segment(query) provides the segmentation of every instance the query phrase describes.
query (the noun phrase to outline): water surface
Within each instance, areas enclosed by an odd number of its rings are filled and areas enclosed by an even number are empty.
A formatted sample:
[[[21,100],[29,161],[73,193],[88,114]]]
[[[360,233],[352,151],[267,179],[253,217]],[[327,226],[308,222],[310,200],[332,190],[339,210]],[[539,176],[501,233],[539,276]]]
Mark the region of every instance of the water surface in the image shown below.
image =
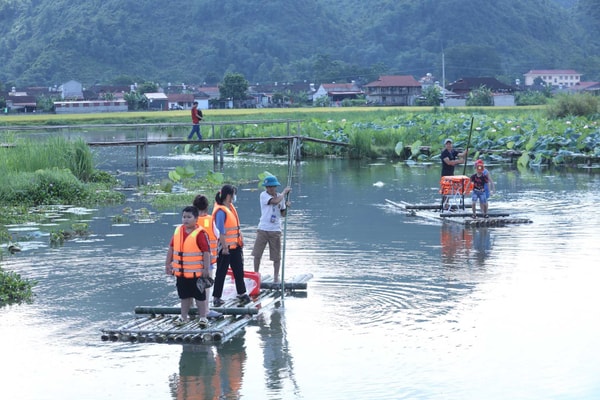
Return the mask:
[[[92,235],[51,248],[46,236],[20,236],[26,250],[4,260],[2,266],[38,281],[35,303],[0,308],[0,352],[3,356],[1,398],[38,399],[105,398],[186,399],[246,398],[251,399],[592,399],[600,397],[600,343],[598,278],[600,177],[596,174],[555,171],[518,171],[501,166],[489,167],[498,189],[490,208],[530,218],[534,223],[496,228],[466,228],[409,217],[384,201],[427,202],[437,198],[438,166],[412,167],[384,162],[372,164],[333,159],[304,162],[294,171],[292,206],[286,228],[285,276],[312,272],[306,297],[287,297],[282,307],[267,312],[228,343],[218,346],[190,346],[158,344],[103,343],[100,339],[100,329],[129,321],[137,305],[172,305],[178,302],[173,280],[162,274],[166,249],[180,210],[152,211],[154,220],[113,224],[112,217],[127,208],[151,208],[131,192],[127,204],[100,208],[90,214],[69,217],[89,222]],[[150,148],[150,167],[142,179],[150,181],[161,178],[176,165],[193,164],[197,171],[212,169],[212,156],[173,155],[167,148]],[[237,178],[257,179],[257,174],[268,169],[286,183],[286,160],[244,156],[225,161],[224,174]],[[245,253],[246,269],[252,269],[250,253],[259,216],[257,184],[241,186],[238,207],[248,245]],[[126,185],[137,186],[141,175],[130,174],[136,162],[132,149],[99,150],[102,168],[121,171]],[[262,271],[269,274],[272,265],[264,256]],[[41,234],[52,228],[39,227]]]

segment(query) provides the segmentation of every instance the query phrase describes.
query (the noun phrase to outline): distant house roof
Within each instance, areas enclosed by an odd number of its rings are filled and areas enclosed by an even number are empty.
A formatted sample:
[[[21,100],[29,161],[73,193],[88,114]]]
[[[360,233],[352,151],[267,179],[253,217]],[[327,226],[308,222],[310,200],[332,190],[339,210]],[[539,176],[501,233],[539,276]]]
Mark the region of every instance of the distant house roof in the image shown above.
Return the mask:
[[[144,96],[150,100],[167,100],[167,95],[163,93],[155,92],[157,93],[145,93]]]
[[[569,90],[574,91],[599,91],[600,89],[600,82],[578,82],[576,85],[569,87]]]
[[[272,93],[289,91],[293,93],[304,92],[311,94],[315,92],[314,84],[301,82],[299,83],[283,83],[265,84],[261,84],[251,85],[249,88],[250,91],[256,93]]]
[[[37,103],[37,100],[35,96],[27,95],[20,95],[16,96],[9,96],[6,98],[7,102],[11,102],[13,107],[17,108],[20,107],[24,107],[28,106],[31,107],[35,107]]]
[[[90,86],[89,90],[92,90],[97,93],[120,93],[122,92],[129,93],[131,89],[130,85],[95,85],[91,87]]]
[[[413,76],[407,75],[385,75],[379,77],[376,81],[366,84],[365,87],[420,87],[421,85]]]
[[[199,94],[202,93],[206,94],[210,99],[219,99],[220,97],[220,91],[218,86],[205,86],[203,87],[198,87],[197,90]]]
[[[329,94],[344,94],[361,93],[362,91],[353,83],[333,83],[329,84],[322,84],[323,89]]]
[[[523,75],[541,75],[539,74],[546,75],[566,74],[570,74],[581,75],[581,74],[574,70],[570,69],[557,69],[555,70],[549,69],[547,70],[531,70],[525,74]]]
[[[194,95],[192,94],[170,93],[172,94],[167,94],[168,101],[171,102],[183,102],[190,103],[194,101]]]
[[[484,86],[494,92],[512,92],[516,89],[509,85],[503,83],[494,78],[488,77],[464,77],[448,85],[448,89],[454,92],[458,93],[462,93],[469,92],[480,87]]]

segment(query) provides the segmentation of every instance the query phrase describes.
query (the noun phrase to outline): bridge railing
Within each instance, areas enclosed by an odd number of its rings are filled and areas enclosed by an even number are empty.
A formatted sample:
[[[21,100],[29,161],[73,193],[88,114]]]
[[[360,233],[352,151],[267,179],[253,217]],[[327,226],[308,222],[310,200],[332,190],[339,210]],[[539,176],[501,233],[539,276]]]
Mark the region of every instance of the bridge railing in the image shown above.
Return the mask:
[[[81,138],[87,142],[126,140],[158,140],[186,138],[191,130],[191,123],[134,123],[132,124],[92,124],[60,125],[0,126],[0,135],[25,132],[35,137],[54,136],[58,134],[71,139]],[[204,121],[200,123],[203,138],[210,139],[222,139],[236,137],[252,137],[252,132],[270,125],[276,126],[269,129],[269,136],[284,136],[301,135],[300,124],[303,120],[289,119],[273,119],[271,120],[242,120],[220,121]]]

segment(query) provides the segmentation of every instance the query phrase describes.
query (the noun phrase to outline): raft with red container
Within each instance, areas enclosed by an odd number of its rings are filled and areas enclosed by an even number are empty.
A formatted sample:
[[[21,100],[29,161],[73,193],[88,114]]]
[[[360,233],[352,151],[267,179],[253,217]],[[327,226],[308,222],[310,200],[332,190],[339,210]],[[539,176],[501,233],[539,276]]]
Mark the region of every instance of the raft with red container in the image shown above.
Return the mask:
[[[443,223],[449,223],[460,224],[469,227],[490,227],[533,223],[528,217],[517,217],[511,216],[507,211],[494,211],[488,212],[487,216],[477,212],[477,218],[473,218],[470,201],[466,203],[464,196],[472,191],[472,187],[463,186],[464,180],[459,179],[457,180],[445,180],[446,185],[440,188],[441,195],[447,194],[451,198],[432,204],[413,204],[402,201],[397,202],[387,199],[384,200],[389,206],[402,211],[409,215],[433,221],[439,221]]]

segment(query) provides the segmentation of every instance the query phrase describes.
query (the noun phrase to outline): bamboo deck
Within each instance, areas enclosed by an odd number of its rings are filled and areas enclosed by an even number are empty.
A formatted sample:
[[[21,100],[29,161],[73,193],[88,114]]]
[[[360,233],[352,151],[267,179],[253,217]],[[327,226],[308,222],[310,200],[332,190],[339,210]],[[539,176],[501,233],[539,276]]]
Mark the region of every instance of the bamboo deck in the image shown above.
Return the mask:
[[[207,326],[200,325],[197,319],[191,319],[198,314],[196,308],[190,309],[190,321],[181,325],[177,323],[180,311],[180,307],[169,307],[139,306],[135,308],[134,313],[139,316],[119,327],[102,329],[101,340],[115,342],[123,341],[144,343],[149,342],[175,344],[207,344],[222,343],[229,340],[253,319],[266,310],[275,307],[282,297],[281,283],[273,283],[271,277],[265,277],[258,295],[250,303],[242,305],[238,304],[237,299],[230,299],[221,307],[211,307],[211,309],[222,313],[223,317],[210,320]],[[301,297],[306,295],[307,283],[313,276],[312,274],[304,274],[292,278],[284,284],[284,288],[288,295]]]
[[[460,224],[469,227],[492,227],[509,225],[514,224],[527,224],[533,222],[528,218],[521,218],[511,217],[509,213],[503,212],[489,212],[486,219],[482,213],[477,213],[477,219],[472,218],[472,212],[462,212],[458,210],[447,212],[440,212],[440,204],[434,205],[421,204],[417,205],[404,202],[396,202],[386,199],[386,203],[403,210],[412,215],[431,220],[441,221],[445,223],[451,223]],[[470,208],[471,204],[466,204],[464,208]]]

